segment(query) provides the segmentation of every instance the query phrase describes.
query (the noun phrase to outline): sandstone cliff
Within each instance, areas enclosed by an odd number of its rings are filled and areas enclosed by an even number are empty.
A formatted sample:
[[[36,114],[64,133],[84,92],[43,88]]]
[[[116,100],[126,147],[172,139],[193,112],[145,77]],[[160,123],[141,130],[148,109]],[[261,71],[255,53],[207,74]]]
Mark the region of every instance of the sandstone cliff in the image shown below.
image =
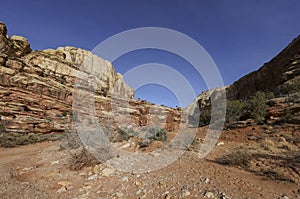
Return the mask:
[[[93,100],[98,120],[104,124],[117,125],[129,125],[144,126],[149,124],[154,121],[159,125],[169,130],[177,129],[180,118],[180,111],[178,110],[151,104],[145,101],[136,101],[133,99],[134,91],[124,82],[121,74],[115,73],[112,64],[86,50],[73,47],[61,47],[55,50],[51,49],[39,51],[31,51],[29,43],[24,37],[18,36],[8,37],[6,27],[4,23],[0,23],[0,124],[4,127],[6,132],[25,133],[48,133],[63,132],[70,127],[70,122],[76,117],[75,113],[72,109],[72,104],[76,80],[83,82],[87,80],[79,78],[83,76],[93,76],[93,84],[95,87]],[[86,58],[92,60],[92,64],[81,67]],[[156,113],[154,116],[149,113]],[[120,100],[113,100],[117,98]]]
[[[210,109],[211,103],[211,96],[223,89],[226,93],[227,100],[246,99],[251,95],[258,91],[271,92],[275,92],[285,85],[290,85],[300,81],[300,35],[298,37],[269,62],[263,65],[260,69],[249,74],[241,78],[232,84],[223,88],[219,88],[203,92],[186,109],[189,115],[191,126],[197,126],[202,121],[199,121],[200,114],[205,110]],[[298,116],[300,104],[297,103],[290,106],[285,102],[277,104],[277,107],[273,107],[268,110],[268,117],[277,117],[283,114],[285,109],[289,109],[295,116],[295,123],[299,123],[300,119],[300,116]],[[299,95],[295,95],[296,98]],[[280,101],[279,99],[274,101]]]
[[[289,44],[286,48],[270,61],[262,66],[259,70],[253,72],[243,77],[228,87],[227,91],[227,95],[228,99],[240,99],[245,98],[257,91],[274,91],[277,87],[290,81],[294,81],[299,78],[300,70],[300,35]]]

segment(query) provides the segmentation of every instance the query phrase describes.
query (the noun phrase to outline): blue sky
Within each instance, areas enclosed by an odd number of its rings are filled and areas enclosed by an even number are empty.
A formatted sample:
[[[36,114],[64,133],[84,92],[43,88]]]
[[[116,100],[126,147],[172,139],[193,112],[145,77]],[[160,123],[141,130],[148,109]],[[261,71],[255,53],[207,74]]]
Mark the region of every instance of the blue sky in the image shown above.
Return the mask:
[[[1,2],[0,13],[0,21],[7,23],[9,35],[22,35],[28,38],[33,49],[43,49],[69,45],[91,50],[100,42],[115,34],[129,29],[143,27],[161,27],[173,29],[182,32],[199,42],[211,56],[217,65],[226,85],[230,84],[246,74],[257,69],[276,55],[300,33],[299,13],[300,0],[267,0],[263,1],[255,0],[212,0],[208,1],[200,0],[110,0],[86,1],[82,0],[74,1],[53,0],[49,1],[40,0],[24,1],[9,0]],[[145,50],[133,52],[121,57],[113,63],[117,71],[123,73],[138,65],[146,63],[153,62],[169,65],[177,70],[188,78],[197,94],[206,89],[205,83],[186,61],[173,54],[156,50]],[[156,103],[172,106],[178,105],[175,95],[163,88],[156,85],[148,85],[137,90],[136,97],[147,99]]]

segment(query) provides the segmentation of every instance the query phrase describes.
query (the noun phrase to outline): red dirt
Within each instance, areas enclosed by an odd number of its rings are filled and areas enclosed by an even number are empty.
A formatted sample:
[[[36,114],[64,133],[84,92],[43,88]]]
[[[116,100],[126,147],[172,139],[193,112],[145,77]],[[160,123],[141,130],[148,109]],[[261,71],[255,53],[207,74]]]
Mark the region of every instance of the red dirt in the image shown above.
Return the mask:
[[[224,131],[220,141],[224,142],[224,146],[216,146],[210,154],[204,159],[199,159],[196,152],[188,151],[174,163],[160,170],[148,173],[142,174],[123,173],[115,170],[109,177],[104,176],[101,171],[108,167],[104,164],[99,166],[99,173],[95,175],[91,172],[94,168],[88,167],[80,171],[72,171],[68,169],[70,154],[65,150],[60,150],[59,142],[47,142],[14,148],[1,148],[0,155],[0,194],[1,198],[156,198],[203,198],[213,194],[215,198],[220,198],[223,193],[228,198],[300,198],[299,175],[296,183],[275,180],[264,176],[260,176],[237,167],[226,166],[216,163],[215,159],[229,153],[231,150],[240,146],[244,147],[255,146],[257,145],[256,141],[248,141],[248,136],[268,136],[260,126]],[[198,136],[204,135],[206,129],[200,129]],[[284,131],[281,127],[277,136]],[[96,179],[87,179],[92,176]]]

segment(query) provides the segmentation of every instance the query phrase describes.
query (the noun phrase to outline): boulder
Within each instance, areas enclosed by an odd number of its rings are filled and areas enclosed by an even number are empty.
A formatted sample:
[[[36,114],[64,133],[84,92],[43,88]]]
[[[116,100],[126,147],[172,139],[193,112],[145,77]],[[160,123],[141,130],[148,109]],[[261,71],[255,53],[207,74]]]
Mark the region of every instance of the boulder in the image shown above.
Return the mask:
[[[6,25],[2,22],[0,20],[0,53],[4,53],[5,54],[9,52],[10,52],[10,48],[11,48],[9,44],[7,34],[7,30]]]
[[[9,38],[7,35],[7,30],[6,25],[2,22],[0,22],[0,53],[2,53],[7,55],[10,57],[21,57],[31,52],[32,51],[30,47],[30,45],[27,39],[21,36],[13,36]]]
[[[12,42],[12,50],[15,56],[20,57],[24,56],[24,55],[28,54],[32,51],[30,47],[30,45],[27,39],[22,36],[17,36],[13,35],[15,36],[10,37],[10,41]]]

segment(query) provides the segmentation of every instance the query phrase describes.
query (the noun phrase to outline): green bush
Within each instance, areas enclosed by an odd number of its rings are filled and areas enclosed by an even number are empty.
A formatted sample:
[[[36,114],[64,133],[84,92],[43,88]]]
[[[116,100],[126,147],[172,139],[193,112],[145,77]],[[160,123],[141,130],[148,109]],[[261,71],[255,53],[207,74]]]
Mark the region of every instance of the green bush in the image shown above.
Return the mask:
[[[296,103],[300,102],[300,92],[296,92],[298,93],[294,93],[288,96],[288,99],[287,97],[286,102],[292,102]]]
[[[121,142],[125,140],[128,141],[130,136],[133,136],[135,133],[133,129],[131,128],[123,127],[119,127],[121,128],[118,128],[116,132],[112,133],[109,133],[108,136],[110,141],[114,143],[117,142]]]
[[[128,136],[138,136],[138,133],[134,131],[136,130],[133,129],[133,127],[122,127],[118,128],[118,131],[122,134],[126,134]]]
[[[292,114],[290,110],[291,109],[285,109],[282,116],[282,122],[289,122],[293,115]]]
[[[166,131],[158,126],[151,126],[147,128],[147,130],[146,137],[151,140],[162,141],[166,141],[167,139],[167,135]]]
[[[240,118],[253,118],[256,123],[260,123],[264,122],[268,106],[266,102],[270,99],[275,98],[274,94],[271,92],[265,92],[259,91],[254,94],[247,99],[241,100],[231,100],[227,101],[226,112],[226,121],[227,123],[239,121]],[[189,116],[189,123],[194,126],[198,125],[199,126],[205,126],[210,124],[211,120],[211,109],[210,107],[204,110],[200,110],[200,122],[193,116]],[[215,118],[221,118],[222,112],[218,109],[222,110],[222,105],[218,105],[221,106],[214,109]]]
[[[253,118],[256,123],[262,123],[265,119],[267,108],[268,107],[266,103],[268,99],[269,99],[271,95],[264,92],[259,91],[254,94],[255,95],[250,96],[250,98],[247,103],[246,107],[249,113],[251,118]]]
[[[300,92],[300,81],[297,81],[289,84],[285,84],[281,85],[275,92],[277,97],[278,96],[282,96],[289,95],[295,93]]]
[[[70,162],[69,168],[72,170],[79,170],[83,168],[83,167],[94,166],[100,163],[102,163],[97,159],[84,147],[83,147],[76,151],[78,152],[70,155],[72,155],[72,159],[71,157]]]
[[[16,133],[6,132],[1,136],[0,143],[0,147],[13,147],[17,146],[31,144],[46,141],[53,141],[60,140],[65,136],[62,134],[36,134],[32,133],[26,134]]]
[[[241,101],[237,100],[227,101],[226,120],[226,122],[233,122],[238,121],[242,114],[244,113],[245,109],[245,103]]]
[[[68,114],[66,110],[64,110],[61,115],[61,116],[66,117]]]
[[[209,124],[211,119],[211,110],[209,109],[207,109],[203,111],[202,112],[200,115],[199,127],[200,126],[204,126]]]
[[[5,131],[5,129],[3,125],[1,123],[0,126],[0,133],[4,133]]]

